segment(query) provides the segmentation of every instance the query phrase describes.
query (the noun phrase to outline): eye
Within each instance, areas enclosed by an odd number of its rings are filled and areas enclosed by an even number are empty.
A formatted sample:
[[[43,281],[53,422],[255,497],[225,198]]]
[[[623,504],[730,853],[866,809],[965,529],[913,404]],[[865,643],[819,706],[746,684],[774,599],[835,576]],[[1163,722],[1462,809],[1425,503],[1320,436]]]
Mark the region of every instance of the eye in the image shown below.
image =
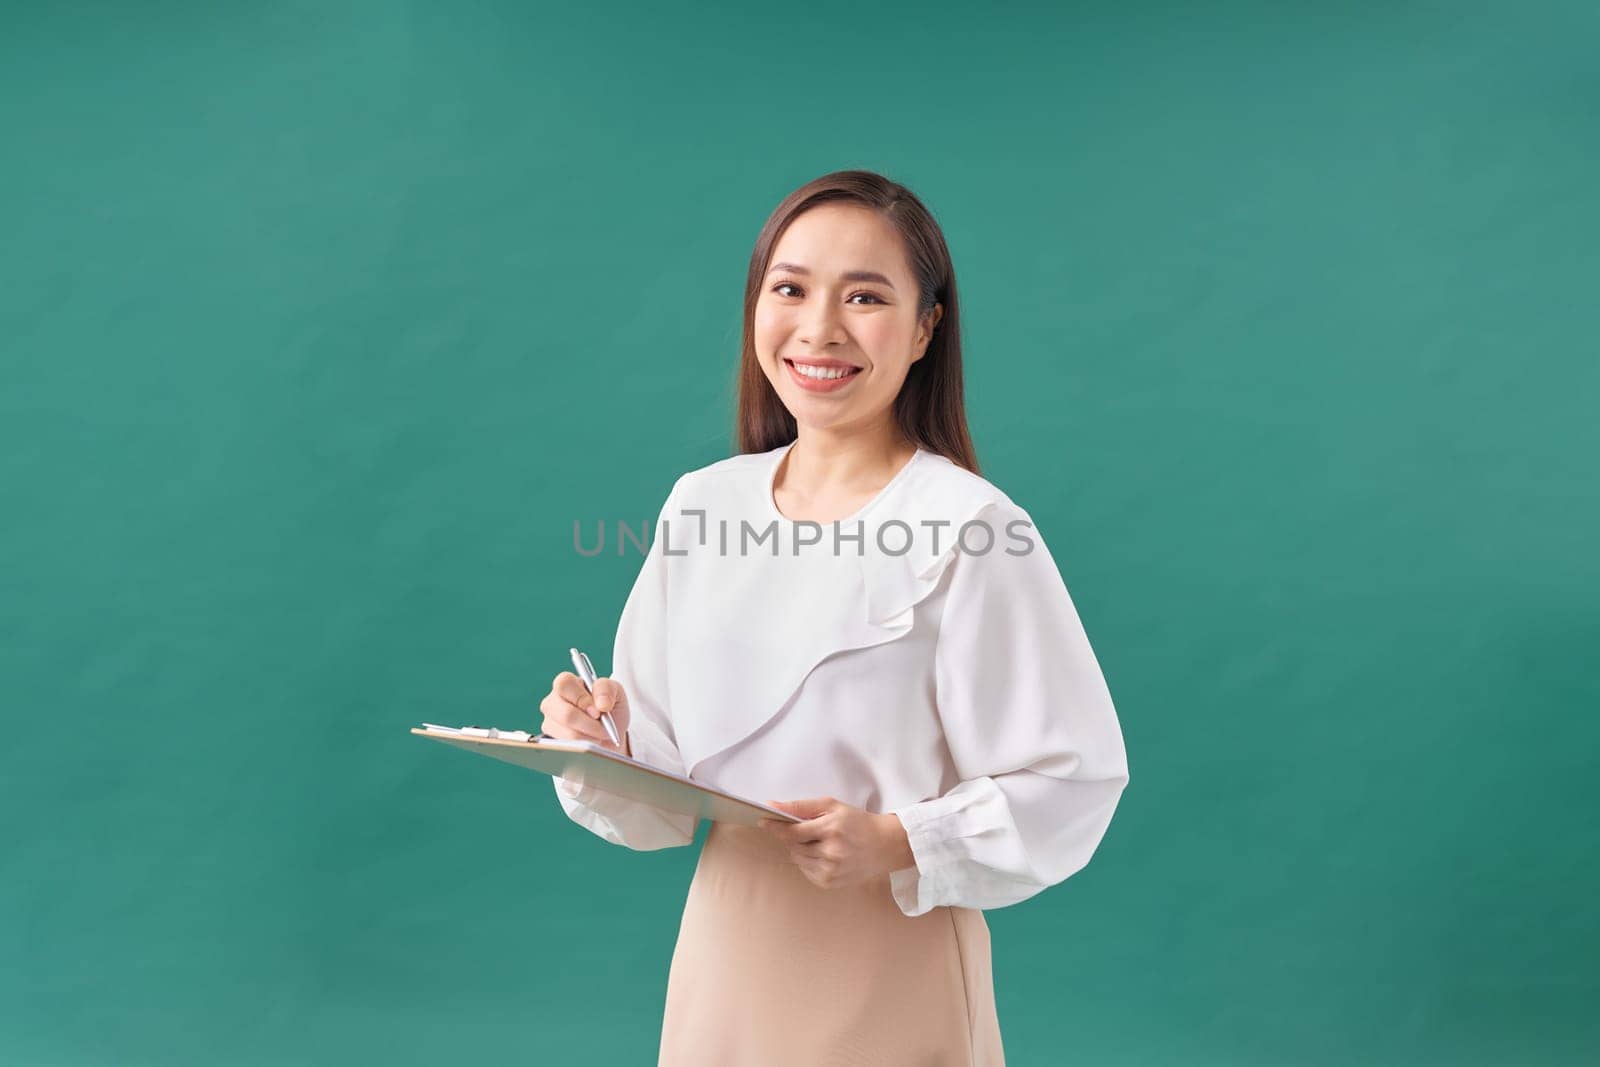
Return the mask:
[[[851,295],[850,299],[857,297],[867,297],[872,303],[881,304],[886,303],[873,293],[864,291],[860,291]],[[787,282],[783,282],[773,287],[771,291],[780,295],[785,295],[781,290],[788,289],[792,289],[801,292],[798,286],[793,283]]]

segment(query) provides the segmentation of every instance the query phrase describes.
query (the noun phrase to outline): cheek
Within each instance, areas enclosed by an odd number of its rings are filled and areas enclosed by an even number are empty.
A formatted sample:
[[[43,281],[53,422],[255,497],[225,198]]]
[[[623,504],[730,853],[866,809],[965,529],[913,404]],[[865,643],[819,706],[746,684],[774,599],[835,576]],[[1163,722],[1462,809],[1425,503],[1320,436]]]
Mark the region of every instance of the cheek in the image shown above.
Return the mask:
[[[885,316],[882,320],[865,323],[856,331],[857,339],[873,360],[876,369],[891,377],[901,374],[909,367],[909,356],[910,334],[899,324],[890,320]]]
[[[781,311],[770,306],[758,304],[753,317],[752,329],[753,337],[758,353],[766,355],[775,351],[782,340],[785,329],[784,317]]]

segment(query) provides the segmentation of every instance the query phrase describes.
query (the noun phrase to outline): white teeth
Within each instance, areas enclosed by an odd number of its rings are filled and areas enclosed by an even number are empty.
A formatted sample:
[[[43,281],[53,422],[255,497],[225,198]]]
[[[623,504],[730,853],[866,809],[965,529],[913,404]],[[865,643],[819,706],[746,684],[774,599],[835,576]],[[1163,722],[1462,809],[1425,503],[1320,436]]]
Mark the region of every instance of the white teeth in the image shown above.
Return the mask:
[[[792,364],[801,375],[811,378],[825,380],[831,380],[846,376],[853,371],[842,369],[827,369],[798,364]]]

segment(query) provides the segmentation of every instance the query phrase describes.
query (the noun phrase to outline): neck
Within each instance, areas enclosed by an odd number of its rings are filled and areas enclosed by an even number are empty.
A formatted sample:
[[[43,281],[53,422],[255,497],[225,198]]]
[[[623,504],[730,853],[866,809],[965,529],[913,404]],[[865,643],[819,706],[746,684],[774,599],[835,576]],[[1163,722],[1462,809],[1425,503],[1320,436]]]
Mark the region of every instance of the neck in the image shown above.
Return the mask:
[[[828,490],[870,490],[883,486],[916,452],[917,446],[903,436],[895,426],[889,424],[874,432],[813,430],[801,425],[795,442],[784,461],[783,482],[806,498]]]

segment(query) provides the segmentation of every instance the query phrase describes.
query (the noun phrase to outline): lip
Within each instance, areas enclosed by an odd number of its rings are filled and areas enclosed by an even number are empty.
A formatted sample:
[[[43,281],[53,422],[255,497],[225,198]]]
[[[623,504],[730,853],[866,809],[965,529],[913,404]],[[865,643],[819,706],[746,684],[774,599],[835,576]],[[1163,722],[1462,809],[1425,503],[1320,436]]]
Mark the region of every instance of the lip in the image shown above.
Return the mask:
[[[786,357],[786,362],[809,366],[824,368],[851,368],[860,369],[858,365],[841,360],[811,357]]]
[[[787,372],[793,381],[803,390],[814,393],[830,393],[847,387],[856,379],[860,377],[861,368],[843,361],[808,359],[783,359]],[[794,365],[798,363],[808,366],[831,368],[853,368],[858,372],[837,379],[825,380],[812,379],[800,374]]]

